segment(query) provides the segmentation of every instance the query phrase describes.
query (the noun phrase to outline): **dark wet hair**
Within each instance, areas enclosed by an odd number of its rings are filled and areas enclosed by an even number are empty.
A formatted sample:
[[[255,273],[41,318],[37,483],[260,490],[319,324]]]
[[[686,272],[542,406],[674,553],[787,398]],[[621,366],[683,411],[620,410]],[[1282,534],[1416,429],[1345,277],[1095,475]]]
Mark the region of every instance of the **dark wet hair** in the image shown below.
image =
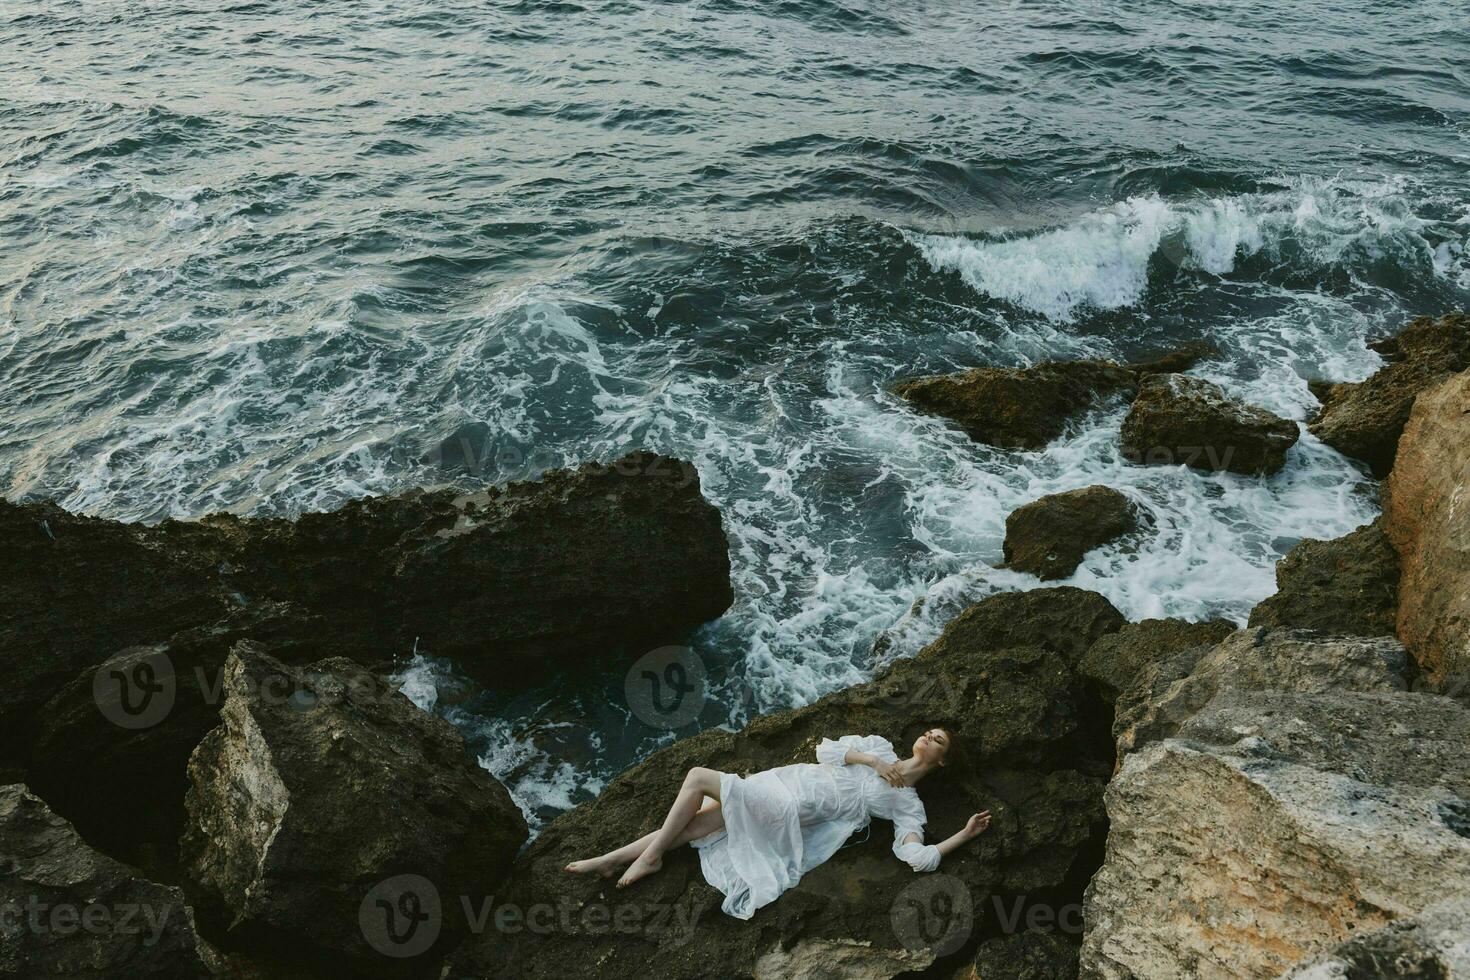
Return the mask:
[[[948,737],[948,743],[943,758],[943,768],[956,770],[963,767],[967,754],[963,736],[952,727],[943,725],[935,726],[944,731]]]

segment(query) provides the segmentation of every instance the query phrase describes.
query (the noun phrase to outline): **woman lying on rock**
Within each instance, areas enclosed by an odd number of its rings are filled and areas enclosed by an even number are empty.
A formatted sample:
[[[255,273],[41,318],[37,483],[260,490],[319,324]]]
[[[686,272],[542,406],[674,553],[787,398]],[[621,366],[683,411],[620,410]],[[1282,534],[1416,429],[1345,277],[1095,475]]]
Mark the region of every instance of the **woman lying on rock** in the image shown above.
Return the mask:
[[[935,727],[915,740],[911,758],[899,760],[890,742],[878,736],[845,736],[836,741],[824,739],[815,751],[819,763],[789,765],[743,777],[706,768],[691,768],[661,829],[594,859],[572,862],[566,871],[610,875],[626,866],[617,886],[624,887],[660,869],[665,851],[687,842],[699,850],[704,878],[726,896],[722,909],[736,918],[747,919],[833,855],[851,835],[876,816],[894,822],[894,854],[917,871],[934,871],[943,856],[984,832],[990,821],[989,810],[973,815],[961,830],[936,845],[923,844],[926,811],[913,785],[946,763],[952,740],[949,732]],[[704,806],[706,796],[716,801]]]

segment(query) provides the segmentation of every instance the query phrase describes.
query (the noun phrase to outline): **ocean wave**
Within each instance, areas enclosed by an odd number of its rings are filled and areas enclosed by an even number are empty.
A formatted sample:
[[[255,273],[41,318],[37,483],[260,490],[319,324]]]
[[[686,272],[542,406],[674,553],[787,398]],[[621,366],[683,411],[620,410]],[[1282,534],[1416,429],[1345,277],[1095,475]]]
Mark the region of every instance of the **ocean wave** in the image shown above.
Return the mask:
[[[979,238],[914,233],[908,236],[934,270],[958,273],[974,290],[1058,322],[1070,322],[1083,310],[1112,310],[1141,304],[1156,265],[1220,277],[1230,276],[1243,259],[1262,255],[1278,266],[1356,271],[1383,260],[1437,274],[1463,258],[1453,239],[1460,236],[1445,222],[1416,213],[1415,199],[1401,179],[1370,182],[1302,177],[1275,191],[1175,201],[1155,195],[1132,197],[1083,216],[1066,225],[1036,232],[1012,233],[1000,230]]]

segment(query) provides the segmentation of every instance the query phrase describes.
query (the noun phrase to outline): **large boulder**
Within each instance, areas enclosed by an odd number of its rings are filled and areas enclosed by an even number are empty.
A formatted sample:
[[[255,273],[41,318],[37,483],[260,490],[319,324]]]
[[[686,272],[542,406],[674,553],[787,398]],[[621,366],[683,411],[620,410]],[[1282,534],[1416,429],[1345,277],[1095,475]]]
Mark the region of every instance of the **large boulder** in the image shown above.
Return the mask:
[[[1402,561],[1396,631],[1434,684],[1470,698],[1470,371],[1419,395],[1399,446],[1398,456],[1384,494],[1384,528]]]
[[[179,849],[184,875],[222,946],[245,949],[264,959],[332,965],[337,970],[369,976],[425,973],[468,928],[465,910],[495,889],[527,835],[525,819],[504,788],[470,758],[461,735],[447,722],[422,711],[380,679],[340,657],[300,669],[281,664],[251,643],[242,643],[233,650],[223,672],[221,722],[196,748],[188,763],[187,824]],[[405,880],[423,886],[409,904],[424,910],[433,894],[443,910],[420,933],[427,942],[411,956],[396,957],[391,921],[375,932],[378,899],[387,904],[382,914],[397,914]]]
[[[0,501],[0,563],[13,572],[0,579],[0,647],[8,651],[9,681],[0,692],[0,734],[12,748],[38,708],[80,672],[125,647],[163,643],[181,631],[207,626],[260,603],[290,603],[302,614],[300,640],[313,644],[315,657],[346,656],[365,664],[382,663],[420,649],[453,658],[489,686],[512,686],[590,655],[675,641],[724,611],[732,600],[727,545],[718,511],[703,498],[693,466],[653,454],[635,453],[611,465],[548,472],[539,480],[463,494],[445,490],[357,500],[331,513],[305,514],[296,521],[223,515],[144,526],[77,516],[45,503],[18,505]]]
[[[214,953],[196,934],[193,913],[180,889],[144,879],[128,867],[88,848],[70,825],[20,784],[0,786],[0,916],[0,976],[22,978],[54,977],[69,980],[114,980],[121,977],[172,980],[213,975]]]
[[[1095,485],[1079,489],[1045,496],[1015,510],[1007,518],[1003,552],[1007,568],[1036,575],[1044,581],[1065,578],[1073,573],[1087,552],[1135,530],[1138,525],[1137,508],[1124,494],[1105,486]]]
[[[1168,728],[1134,747],[1106,792],[1110,828],[1105,861],[1088,887],[1080,976],[1115,978],[1189,975],[1204,978],[1272,977],[1348,939],[1423,912],[1442,900],[1470,898],[1470,761],[1463,749],[1470,737],[1470,711],[1450,698],[1405,691],[1404,655],[1386,650],[1391,640],[1366,640],[1244,630],[1199,661],[1194,671],[1170,687],[1154,715],[1171,717]]]
[[[1212,352],[1206,345],[1195,345],[1178,350],[1157,361],[1131,365],[1097,360],[1045,363],[1023,368],[978,368],[955,374],[922,377],[898,383],[892,391],[923,411],[951,419],[975,441],[1007,448],[1039,449],[1060,435],[1076,416],[1111,396],[1132,394],[1143,377],[1166,371],[1183,371]]]
[[[1021,646],[1036,646],[1060,654],[1069,666],[1074,666],[1096,641],[1123,628],[1127,620],[1100,593],[1064,586],[996,594],[970,606],[946,625],[943,636],[928,649],[932,650],[951,645],[974,649],[996,649]]]
[[[1367,462],[1376,477],[1385,477],[1394,464],[1399,438],[1410,416],[1417,395],[1445,381],[1453,374],[1470,368],[1470,315],[1450,314],[1437,319],[1419,317],[1395,338],[1372,345],[1389,363],[1364,382],[1335,384],[1323,392],[1323,407],[1308,429],[1337,450]]]
[[[125,648],[94,667],[88,667],[61,688],[36,716],[29,758],[28,783],[93,846],[132,865],[166,876],[176,864],[177,840],[183,828],[188,758],[203,737],[219,724],[225,662],[232,646],[246,638],[265,645],[278,659],[299,664],[315,659],[315,636],[330,634],[331,628],[286,604],[258,602],[215,624],[183,632],[162,643]]]
[[[1101,831],[1100,794],[1112,762],[1107,737],[1095,728],[1096,709],[1070,664],[1089,640],[1122,622],[1103,597],[1072,588],[986,599],[914,658],[898,661],[873,682],[833,693],[804,708],[758,718],[740,732],[709,730],[671,745],[615,779],[596,800],[573,809],[548,826],[518,862],[487,929],[455,955],[448,976],[701,978],[715,976],[887,978],[933,966],[938,952],[894,921],[907,902],[940,903],[955,913],[956,942],[986,926],[980,919],[993,896],[1069,895],[1074,902],[1095,863]],[[974,811],[990,808],[995,818],[990,832],[946,859],[937,873],[919,877],[891,856],[891,830],[885,823],[803,878],[799,885],[743,923],[722,914],[720,894],[705,883],[691,848],[669,853],[660,872],[627,890],[562,871],[567,861],[604,852],[656,828],[687,770],[698,765],[741,774],[814,758],[819,739],[851,733],[883,734],[904,752],[914,736],[935,725],[951,727],[964,747],[966,762],[920,788],[928,810],[930,839],[948,836]],[[554,956],[543,933],[527,927],[534,909],[555,921]]]
[[[1303,539],[1276,566],[1277,593],[1258,604],[1250,614],[1249,625],[1301,628],[1339,635],[1381,636],[1394,634],[1398,600],[1400,565],[1397,554],[1383,531],[1381,518],[1335,540]]]
[[[1196,622],[1174,619],[1152,619],[1127,624],[1093,642],[1079,661],[1079,672],[1094,683],[1108,703],[1113,703],[1121,692],[1130,687],[1152,666],[1169,661],[1183,653],[1210,649],[1235,631],[1235,624],[1221,619]]]
[[[1135,463],[1174,465],[1183,464],[1205,471],[1227,471],[1249,475],[1277,473],[1285,464],[1285,454],[1300,438],[1297,424],[1258,407],[1246,405],[1230,400],[1219,386],[1202,379],[1175,374],[1150,377],[1142,384],[1121,429],[1123,455]]]
[[[1394,921],[1379,929],[1347,939],[1330,951],[1296,967],[1284,975],[1285,980],[1465,980],[1470,977],[1470,901],[1462,900],[1441,903],[1417,915]]]

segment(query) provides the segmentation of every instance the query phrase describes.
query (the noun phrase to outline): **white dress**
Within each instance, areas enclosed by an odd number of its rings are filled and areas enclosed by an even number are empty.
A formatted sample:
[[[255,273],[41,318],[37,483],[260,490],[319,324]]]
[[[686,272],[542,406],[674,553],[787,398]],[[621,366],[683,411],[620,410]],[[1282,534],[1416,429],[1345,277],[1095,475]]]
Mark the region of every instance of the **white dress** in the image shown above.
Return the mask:
[[[892,744],[878,736],[848,736],[836,740],[824,739],[816,751],[818,764],[794,764],[743,777],[726,773],[721,778],[721,807],[725,828],[690,843],[698,850],[705,879],[725,895],[722,911],[743,920],[798,883],[803,874],[822,864],[874,816],[894,822],[894,854],[917,871],[933,871],[941,861],[937,846],[922,844],[927,812],[913,787],[897,788],[886,783],[871,767],[843,763],[849,748],[873,755],[886,762],[898,762]],[[902,843],[909,834],[918,834],[919,843]]]

